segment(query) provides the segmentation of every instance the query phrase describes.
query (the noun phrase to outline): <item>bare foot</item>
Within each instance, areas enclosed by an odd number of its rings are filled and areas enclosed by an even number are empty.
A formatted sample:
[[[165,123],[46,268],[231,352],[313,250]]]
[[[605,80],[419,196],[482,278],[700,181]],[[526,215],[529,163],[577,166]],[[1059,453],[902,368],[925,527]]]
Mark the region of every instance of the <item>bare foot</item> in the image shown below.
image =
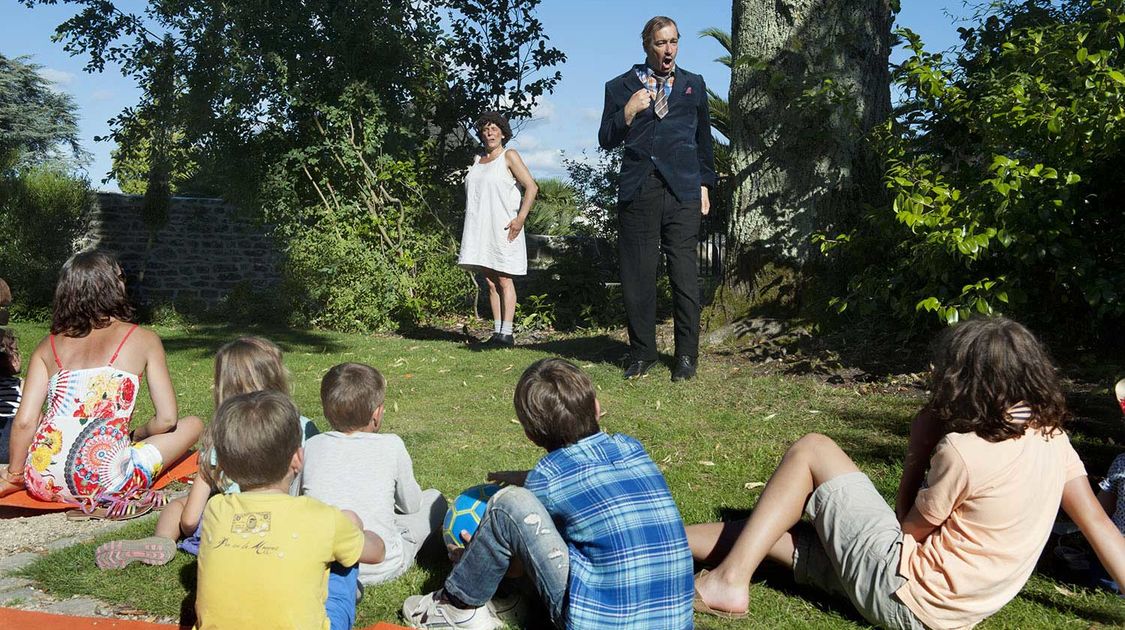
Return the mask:
[[[739,581],[731,582],[725,579],[720,569],[712,571],[703,570],[695,576],[695,590],[697,600],[701,600],[711,611],[731,613],[735,615],[745,615],[748,610],[749,602],[748,585]]]

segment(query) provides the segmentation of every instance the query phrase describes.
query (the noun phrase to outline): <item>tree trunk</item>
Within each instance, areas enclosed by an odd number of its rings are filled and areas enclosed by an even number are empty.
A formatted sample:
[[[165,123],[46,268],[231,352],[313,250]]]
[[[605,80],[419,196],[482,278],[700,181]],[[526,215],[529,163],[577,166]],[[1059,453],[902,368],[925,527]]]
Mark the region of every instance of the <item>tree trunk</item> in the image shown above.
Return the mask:
[[[755,315],[794,315],[811,305],[820,288],[833,282],[831,271],[818,264],[811,237],[815,232],[845,229],[863,203],[874,203],[880,194],[878,164],[869,150],[867,135],[890,112],[889,67],[890,30],[893,18],[889,0],[735,0],[732,20],[734,64],[730,92],[732,115],[731,161],[733,198],[726,244],[726,275],[707,320],[710,328]]]

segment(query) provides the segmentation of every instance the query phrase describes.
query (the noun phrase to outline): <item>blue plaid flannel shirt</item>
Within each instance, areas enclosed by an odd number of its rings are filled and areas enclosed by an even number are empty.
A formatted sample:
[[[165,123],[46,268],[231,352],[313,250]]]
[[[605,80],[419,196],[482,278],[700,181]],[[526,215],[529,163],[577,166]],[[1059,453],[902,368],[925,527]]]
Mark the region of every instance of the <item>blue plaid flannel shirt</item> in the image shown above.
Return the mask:
[[[657,86],[657,79],[652,69],[646,64],[638,64],[633,67],[639,80],[649,91],[653,92],[655,99],[655,93]],[[670,97],[671,95],[675,79],[676,68],[673,66],[664,85],[666,96]]]
[[[681,629],[693,627],[693,563],[684,525],[662,474],[637,440],[625,435],[610,435],[600,432],[574,444],[546,454],[529,474],[524,486],[541,500],[569,548],[570,568],[566,628],[594,628]]]

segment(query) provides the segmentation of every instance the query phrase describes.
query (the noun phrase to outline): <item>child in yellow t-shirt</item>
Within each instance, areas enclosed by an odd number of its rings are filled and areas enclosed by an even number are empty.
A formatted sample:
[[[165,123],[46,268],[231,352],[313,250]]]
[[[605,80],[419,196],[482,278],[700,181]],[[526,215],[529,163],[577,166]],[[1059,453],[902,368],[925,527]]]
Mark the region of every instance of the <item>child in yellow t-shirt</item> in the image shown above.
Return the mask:
[[[802,438],[784,455],[749,519],[743,523],[714,523],[689,526],[688,535],[695,559],[719,566],[696,577],[695,610],[724,616],[745,615],[750,604],[748,588],[752,574],[766,558],[792,568],[795,580],[847,597],[867,621],[885,628],[934,629],[969,628],[999,610],[1018,593],[1030,576],[1049,535],[1060,505],[1081,529],[1113,578],[1125,579],[1125,543],[1095,499],[1082,464],[1061,426],[1069,415],[1056,371],[1044,349],[1026,328],[1002,317],[968,321],[950,330],[939,345],[932,365],[931,400],[913,423],[896,510],[892,510],[865,475],[829,437],[812,434]],[[801,526],[802,513],[809,515],[813,528]]]
[[[362,530],[362,524],[354,513],[341,511],[309,497],[294,497],[287,494],[291,483],[303,466],[299,412],[289,398],[279,392],[261,391],[229,398],[219,407],[211,429],[218,469],[241,487],[241,494],[214,495],[205,507],[198,564],[196,611],[200,630],[215,628],[261,628],[328,629],[332,626],[325,608],[329,568],[333,561],[349,567],[359,562],[378,563],[384,558],[384,544],[377,535]],[[211,470],[208,476],[218,479],[218,471]]]

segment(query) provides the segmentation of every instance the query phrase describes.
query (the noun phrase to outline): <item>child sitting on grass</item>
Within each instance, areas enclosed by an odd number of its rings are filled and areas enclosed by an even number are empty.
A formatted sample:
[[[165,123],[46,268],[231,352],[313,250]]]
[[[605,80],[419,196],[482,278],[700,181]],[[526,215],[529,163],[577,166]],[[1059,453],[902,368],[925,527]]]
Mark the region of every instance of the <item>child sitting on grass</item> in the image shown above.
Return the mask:
[[[201,474],[196,480],[188,496],[172,500],[160,515],[153,536],[136,540],[110,541],[98,547],[95,556],[97,567],[104,569],[120,569],[135,561],[153,565],[167,564],[175,555],[177,547],[176,541],[183,538],[179,547],[193,554],[197,553],[199,542],[198,532],[206,502],[215,492],[236,493],[240,487],[228,479],[207,479]],[[223,345],[215,355],[213,395],[216,408],[227,399],[239,394],[268,390],[289,394],[289,383],[280,348],[269,340],[258,337],[242,337]],[[203,446],[200,451],[201,459],[215,466],[215,453],[208,447],[209,433],[205,433]],[[316,434],[316,427],[309,419],[301,416],[299,421],[303,438]],[[295,486],[290,493],[296,495],[299,487]]]
[[[262,391],[231,397],[221,405],[210,429],[218,464],[208,475],[212,478],[225,477],[240,485],[241,493],[216,495],[208,501],[204,514],[198,563],[196,603],[197,627],[201,630],[224,628],[331,628],[325,609],[329,567],[334,562],[348,567],[358,562],[376,563],[383,559],[384,545],[376,534],[362,530],[362,523],[354,513],[346,513],[308,497],[292,497],[287,492],[303,465],[298,410],[287,396],[277,391]],[[350,603],[354,620],[355,598]]]
[[[331,368],[321,382],[321,398],[325,415],[333,430],[313,437],[306,443],[302,493],[339,508],[357,512],[367,529],[378,534],[386,545],[386,558],[378,564],[360,564],[358,580],[365,585],[379,584],[396,578],[412,566],[416,554],[430,534],[439,529],[447,508],[446,500],[437,489],[421,490],[414,476],[411,459],[400,436],[379,433],[384,413],[386,381],[376,368],[356,363],[344,363]]]
[[[414,627],[486,629],[502,624],[487,604],[510,567],[525,567],[556,626],[568,628],[597,628],[680,629],[692,627],[692,562],[682,520],[661,473],[635,438],[602,433],[598,424],[600,409],[592,382],[579,368],[562,359],[543,359],[528,367],[516,386],[514,400],[517,417],[528,439],[548,452],[530,472],[489,475],[491,479],[517,484],[501,489],[491,498],[481,525],[439,591],[406,599],[402,615]]]
[[[0,463],[5,468],[9,458],[9,444],[13,419],[20,406],[22,391],[22,381],[19,376],[21,368],[21,358],[18,346],[18,341],[14,333],[8,329],[0,329]]]
[[[869,480],[830,438],[813,434],[801,438],[786,452],[748,520],[738,523],[710,523],[687,528],[694,556],[700,561],[721,563],[696,577],[696,609],[725,617],[747,615],[750,578],[765,558],[792,568],[796,580],[848,598],[868,622],[888,628],[968,628],[995,613],[1017,594],[1031,574],[1049,536],[1060,504],[1091,542],[1098,556],[1116,579],[1125,578],[1125,542],[1096,501],[1083,466],[1061,426],[1068,414],[1055,368],[1035,337],[1022,325],[1003,318],[971,320],[948,331],[939,344],[932,371],[931,400],[913,422],[899,495],[897,517]],[[800,526],[803,512],[811,519],[813,528]],[[927,461],[926,487],[920,487]]]

